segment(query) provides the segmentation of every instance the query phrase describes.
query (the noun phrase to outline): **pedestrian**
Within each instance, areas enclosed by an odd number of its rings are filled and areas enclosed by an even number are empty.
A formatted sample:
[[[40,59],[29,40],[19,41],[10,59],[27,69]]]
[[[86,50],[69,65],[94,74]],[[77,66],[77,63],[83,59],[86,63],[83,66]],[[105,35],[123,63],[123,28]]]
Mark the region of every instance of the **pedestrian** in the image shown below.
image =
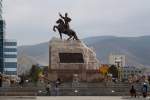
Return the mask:
[[[145,82],[144,85],[142,87],[142,94],[145,99],[147,96],[147,88],[148,88]]]
[[[24,76],[20,76],[20,80],[19,84],[21,88],[24,86]]]
[[[50,96],[51,95],[50,88],[51,90],[51,85],[49,81],[48,84],[46,86],[46,90],[47,96]]]
[[[0,87],[2,87],[2,76],[0,72]]]
[[[59,89],[58,84],[55,84],[55,96],[59,96]]]
[[[136,90],[132,84],[132,88],[130,90],[130,94],[132,98],[134,96],[136,99]]]
[[[61,84],[61,79],[59,77],[55,82],[55,95],[58,96],[59,96],[59,87]]]

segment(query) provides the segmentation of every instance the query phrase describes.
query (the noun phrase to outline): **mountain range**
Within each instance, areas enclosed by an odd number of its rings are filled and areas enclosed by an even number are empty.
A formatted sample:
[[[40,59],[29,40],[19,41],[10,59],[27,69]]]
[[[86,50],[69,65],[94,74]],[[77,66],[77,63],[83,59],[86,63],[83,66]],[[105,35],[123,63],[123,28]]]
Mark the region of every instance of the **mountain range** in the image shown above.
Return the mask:
[[[148,66],[150,65],[150,36],[132,37],[124,37],[106,36],[98,36],[96,37],[91,37],[83,39],[82,40],[87,46],[92,48],[96,53],[97,57],[100,61],[102,63],[108,63],[108,58],[110,54],[122,54],[126,56],[126,64],[129,65],[133,65],[137,66],[138,65],[143,66],[141,65]],[[18,60],[18,64],[21,65],[25,63],[30,63],[32,62],[37,63],[41,65],[48,65],[48,44],[50,43],[46,42],[45,43],[35,44],[37,45],[23,46],[19,46],[18,49],[18,57],[19,59],[26,58],[26,62]],[[29,65],[33,65],[31,64],[26,64]],[[27,61],[28,59],[28,62]]]

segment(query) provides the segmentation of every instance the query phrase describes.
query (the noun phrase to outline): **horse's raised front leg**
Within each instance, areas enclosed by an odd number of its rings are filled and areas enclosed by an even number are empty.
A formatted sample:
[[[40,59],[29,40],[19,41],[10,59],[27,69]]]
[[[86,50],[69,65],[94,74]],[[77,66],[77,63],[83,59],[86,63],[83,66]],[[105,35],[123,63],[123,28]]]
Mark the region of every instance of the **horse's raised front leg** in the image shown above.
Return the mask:
[[[54,26],[53,29],[54,32],[56,32],[55,28],[57,28],[57,26]]]

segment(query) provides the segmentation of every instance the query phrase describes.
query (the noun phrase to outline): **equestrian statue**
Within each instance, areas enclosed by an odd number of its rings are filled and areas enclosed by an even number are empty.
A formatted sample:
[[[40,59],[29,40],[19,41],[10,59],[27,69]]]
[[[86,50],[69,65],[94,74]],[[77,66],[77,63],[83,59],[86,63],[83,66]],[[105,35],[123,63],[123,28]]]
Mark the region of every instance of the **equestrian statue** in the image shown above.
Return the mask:
[[[66,40],[74,39],[72,40],[79,40],[77,36],[75,31],[71,29],[70,30],[69,22],[71,22],[71,18],[69,18],[67,13],[65,13],[65,16],[63,16],[59,13],[60,18],[55,22],[59,25],[56,26],[56,24],[53,28],[53,31],[56,32],[56,28],[57,29],[60,35],[61,40],[62,38],[62,34],[65,34],[69,36],[70,37]]]

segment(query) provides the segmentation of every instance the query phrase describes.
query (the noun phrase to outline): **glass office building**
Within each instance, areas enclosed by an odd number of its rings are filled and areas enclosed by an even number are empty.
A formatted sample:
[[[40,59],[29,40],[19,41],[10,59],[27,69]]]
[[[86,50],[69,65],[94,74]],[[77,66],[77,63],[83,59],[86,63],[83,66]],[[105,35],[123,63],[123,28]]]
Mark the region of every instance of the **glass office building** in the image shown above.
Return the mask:
[[[5,23],[3,19],[2,18],[2,0],[0,0],[0,73],[3,73],[4,67],[4,57],[3,50],[4,44],[3,46],[4,42],[4,27],[5,29],[4,25],[5,27]]]
[[[0,20],[0,72],[3,73],[4,63],[4,58],[3,60],[4,56],[3,52],[4,42],[4,21],[2,20]]]
[[[14,40],[5,40],[4,45],[4,73],[7,75],[16,75],[17,73],[17,42]]]
[[[2,0],[0,0],[0,73],[4,73],[8,75],[16,75],[17,71],[16,73],[17,69],[17,42],[13,40],[5,40],[5,33],[4,35],[5,31],[5,22],[2,17]]]

